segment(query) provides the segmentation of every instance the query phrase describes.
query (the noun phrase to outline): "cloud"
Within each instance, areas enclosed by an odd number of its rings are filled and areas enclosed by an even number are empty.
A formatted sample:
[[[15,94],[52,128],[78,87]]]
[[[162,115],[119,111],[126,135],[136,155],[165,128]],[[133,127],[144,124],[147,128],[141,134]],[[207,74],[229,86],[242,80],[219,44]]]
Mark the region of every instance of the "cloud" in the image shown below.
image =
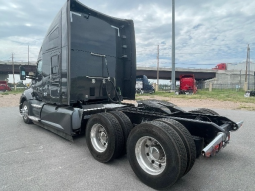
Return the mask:
[[[175,1],[176,37],[176,64],[185,67],[200,67],[210,68],[220,62],[235,63],[241,62],[246,59],[247,44],[250,44],[251,50],[251,60],[255,60],[255,11],[255,1],[223,0],[208,1],[200,0],[195,0],[189,1],[180,0]],[[120,18],[133,19],[135,24],[137,53],[137,66],[156,66],[157,44],[160,48],[160,63],[164,67],[171,67],[172,41],[172,8],[171,1],[167,0],[156,1],[152,0],[148,0],[124,1],[125,0],[92,1],[80,0],[80,2],[91,8],[108,15]],[[0,60],[7,60],[13,51],[17,58],[26,59],[27,43],[31,48],[31,59],[36,60],[39,49],[41,44],[50,24],[57,13],[63,5],[65,1],[55,0],[57,1],[41,0],[34,1],[30,0],[22,1],[14,0],[12,2],[6,1],[1,2],[0,9]]]

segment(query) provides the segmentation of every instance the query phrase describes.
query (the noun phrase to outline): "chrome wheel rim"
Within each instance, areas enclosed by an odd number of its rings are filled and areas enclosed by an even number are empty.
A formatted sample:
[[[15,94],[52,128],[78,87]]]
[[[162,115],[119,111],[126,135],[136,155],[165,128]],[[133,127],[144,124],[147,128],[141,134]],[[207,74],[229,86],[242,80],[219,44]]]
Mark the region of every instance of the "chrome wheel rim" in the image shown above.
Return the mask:
[[[149,136],[144,136],[139,139],[136,144],[135,149],[135,153],[137,161],[142,169],[146,172],[151,175],[157,175],[161,174],[164,170],[166,166],[166,157],[165,152],[163,148],[159,142],[155,139]]]
[[[23,108],[23,118],[26,120],[28,117],[28,109],[27,105],[24,105]]]
[[[94,124],[91,129],[90,134],[91,142],[93,146],[96,151],[101,153],[105,151],[107,149],[108,143],[108,136],[106,131],[104,127],[100,124]]]

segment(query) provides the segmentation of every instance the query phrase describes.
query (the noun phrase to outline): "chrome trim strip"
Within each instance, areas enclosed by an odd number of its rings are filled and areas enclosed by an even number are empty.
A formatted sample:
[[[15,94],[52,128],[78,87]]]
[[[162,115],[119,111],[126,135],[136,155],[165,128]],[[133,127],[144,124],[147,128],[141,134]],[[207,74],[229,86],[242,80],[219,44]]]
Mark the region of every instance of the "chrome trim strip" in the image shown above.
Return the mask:
[[[35,121],[39,122],[40,120],[41,119],[33,116],[29,116],[27,117],[33,121]]]
[[[81,15],[80,13],[75,13],[77,12],[70,11],[70,21],[73,22],[72,14],[74,14],[78,16],[82,16]]]
[[[121,104],[117,104],[112,103],[108,104],[104,104],[104,107],[107,109],[111,109],[115,108],[126,107],[126,105]]]
[[[31,104],[32,107],[38,108],[42,108],[42,105],[35,104]]]
[[[83,109],[83,111],[89,111],[98,110],[105,109],[105,107],[100,107],[102,108],[93,108],[87,109]]]
[[[106,57],[106,55],[99,54],[91,52],[91,55],[96,56],[102,57]]]
[[[119,38],[120,36],[119,28],[115,26],[111,25],[112,28],[117,29],[118,33]]]

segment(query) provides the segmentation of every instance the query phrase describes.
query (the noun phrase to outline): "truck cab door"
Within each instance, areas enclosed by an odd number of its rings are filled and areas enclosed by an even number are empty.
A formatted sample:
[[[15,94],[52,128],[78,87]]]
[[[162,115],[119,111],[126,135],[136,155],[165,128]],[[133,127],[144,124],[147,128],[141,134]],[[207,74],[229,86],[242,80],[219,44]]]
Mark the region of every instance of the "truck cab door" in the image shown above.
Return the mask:
[[[51,57],[51,65],[50,82],[50,102],[55,103],[60,103],[60,86],[61,82],[60,77],[60,63],[59,54],[57,54]]]
[[[35,94],[37,98],[37,99],[42,100],[43,98],[43,82],[42,67],[43,63],[42,60],[39,60],[37,63],[37,65],[36,78],[32,81],[32,85],[33,91]]]

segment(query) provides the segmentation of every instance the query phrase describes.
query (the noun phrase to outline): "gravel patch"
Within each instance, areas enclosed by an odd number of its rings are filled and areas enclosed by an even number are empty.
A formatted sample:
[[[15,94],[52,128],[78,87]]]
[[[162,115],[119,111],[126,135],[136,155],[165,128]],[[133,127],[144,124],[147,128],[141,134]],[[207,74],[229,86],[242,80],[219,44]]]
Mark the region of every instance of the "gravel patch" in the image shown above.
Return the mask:
[[[162,100],[170,102],[180,107],[184,107],[201,108],[205,108],[224,109],[229,109],[234,110],[238,109],[245,110],[255,110],[255,104],[253,103],[234,102],[228,101],[221,101],[213,99],[192,99],[174,98],[170,98],[152,95],[153,96],[139,96],[139,100],[151,99]],[[135,101],[124,101],[126,102],[135,104],[137,102]]]
[[[230,101],[221,101],[213,99],[190,99],[176,98],[172,98],[162,97],[153,95],[151,96],[139,96],[139,100],[148,99],[154,99],[167,101],[172,103],[180,107],[184,107],[203,108],[209,108],[226,109],[230,109],[234,110],[238,109],[245,110],[255,110],[255,104],[253,103],[232,102]],[[14,94],[8,93],[10,94],[6,95],[0,93],[0,107],[14,107],[19,105],[19,101],[21,94]],[[133,103],[134,105],[137,101],[124,100],[124,102],[129,103]]]
[[[0,93],[0,107],[12,107],[17,106],[18,108],[19,104],[19,101],[21,96],[21,92],[20,94],[12,94],[8,92],[8,95],[4,95],[3,93]]]

